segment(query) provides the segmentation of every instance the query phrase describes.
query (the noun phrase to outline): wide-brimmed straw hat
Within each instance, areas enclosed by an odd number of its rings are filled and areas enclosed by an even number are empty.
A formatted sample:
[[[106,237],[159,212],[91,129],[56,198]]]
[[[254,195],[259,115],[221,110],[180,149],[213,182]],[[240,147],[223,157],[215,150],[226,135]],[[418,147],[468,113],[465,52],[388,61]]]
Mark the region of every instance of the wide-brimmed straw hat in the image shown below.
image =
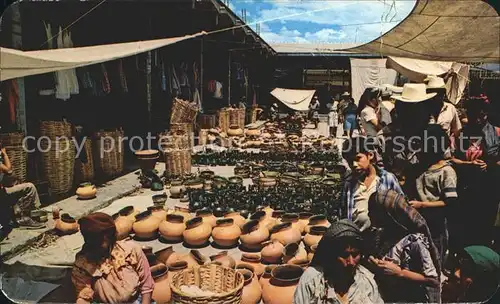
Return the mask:
[[[341,95],[342,97],[346,96],[350,96],[351,95],[347,92],[345,92]]]
[[[430,76],[425,79],[428,81],[427,85],[427,89],[432,89],[445,88],[446,85],[443,78],[436,76]]]
[[[426,93],[426,85],[422,83],[418,84],[407,83],[403,85],[403,90],[401,95],[392,95],[391,98],[404,102],[415,103],[427,100],[432,98],[438,93]]]
[[[401,94],[403,90],[403,87],[396,86],[391,84],[386,84],[382,85],[385,89],[392,92],[392,93]]]

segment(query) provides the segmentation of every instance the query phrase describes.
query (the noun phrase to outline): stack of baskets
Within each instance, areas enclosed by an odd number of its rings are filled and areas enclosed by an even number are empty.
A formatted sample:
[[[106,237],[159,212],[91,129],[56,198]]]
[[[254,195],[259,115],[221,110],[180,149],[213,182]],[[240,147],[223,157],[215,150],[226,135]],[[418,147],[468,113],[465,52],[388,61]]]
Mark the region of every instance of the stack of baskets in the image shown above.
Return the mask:
[[[245,109],[243,108],[240,108],[236,109],[229,109],[229,126],[236,125],[237,125],[239,128],[244,129],[245,125]]]
[[[189,146],[185,147],[179,147],[182,148],[192,148],[194,143],[194,137],[193,139],[194,134],[193,129],[193,124],[191,123],[171,123],[170,129],[170,133],[174,136],[187,136]]]
[[[8,156],[13,168],[13,172],[17,179],[21,182],[25,182],[27,179],[27,150],[23,146],[23,142],[24,134],[19,132],[20,133],[10,133],[0,134],[0,141],[6,150]]]
[[[229,128],[230,123],[229,118],[229,110],[228,108],[224,108],[218,111],[218,125],[222,132],[227,132]]]
[[[71,124],[64,121],[42,121],[40,124],[40,133],[42,137],[48,138],[48,140],[40,140],[40,149],[42,152],[42,161],[45,175],[47,178],[52,193],[57,194],[61,194],[69,192],[73,188],[74,168],[75,156],[76,152],[74,143],[72,139],[72,128]]]
[[[195,122],[196,116],[198,112],[198,108],[193,104],[188,101],[183,100],[175,98],[173,102],[172,112],[171,117],[170,124],[181,123],[189,123],[193,124]]]
[[[111,177],[116,176],[123,172],[124,166],[124,147],[123,140],[124,132],[121,130],[105,131],[100,131],[96,133],[96,151],[95,155],[96,163],[98,163],[100,171],[104,174]]]

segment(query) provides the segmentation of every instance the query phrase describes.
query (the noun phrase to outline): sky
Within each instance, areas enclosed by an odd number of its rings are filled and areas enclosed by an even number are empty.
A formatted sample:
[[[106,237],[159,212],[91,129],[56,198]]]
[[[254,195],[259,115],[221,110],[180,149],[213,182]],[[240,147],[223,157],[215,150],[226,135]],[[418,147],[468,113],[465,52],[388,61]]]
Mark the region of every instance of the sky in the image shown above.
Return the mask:
[[[377,38],[395,26],[409,14],[415,5],[415,0],[352,0],[348,1],[332,0],[222,0],[229,1],[229,7],[240,16],[242,9],[246,9],[247,21],[255,31],[256,27],[253,23],[260,22],[260,36],[268,43],[365,43]]]

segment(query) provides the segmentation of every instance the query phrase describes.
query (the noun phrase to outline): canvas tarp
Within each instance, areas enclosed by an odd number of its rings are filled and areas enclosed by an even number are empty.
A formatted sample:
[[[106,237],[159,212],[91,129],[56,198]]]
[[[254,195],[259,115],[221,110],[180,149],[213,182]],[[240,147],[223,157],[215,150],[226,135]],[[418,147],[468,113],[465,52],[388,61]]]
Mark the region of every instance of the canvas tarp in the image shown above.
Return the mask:
[[[386,68],[386,59],[356,59],[350,58],[351,66],[351,80],[352,96],[355,102],[358,103],[361,96],[366,88],[379,87],[385,84],[389,84],[394,85],[397,77],[397,72],[394,70]]]
[[[309,107],[311,101],[316,91],[314,90],[304,90],[292,89],[276,88],[270,93],[285,105],[290,108],[297,111],[307,111]]]
[[[495,9],[485,2],[480,0],[454,1],[418,0],[410,15],[394,28],[377,39],[366,44],[345,50],[360,53],[366,53],[379,54],[383,56],[394,56],[430,60],[465,62],[500,62],[500,18]]]
[[[113,60],[134,55],[152,50],[185,40],[197,37],[205,34],[205,32],[179,37],[133,42],[84,47],[31,51],[22,51],[5,48],[0,48],[0,81],[21,77],[74,68]]]

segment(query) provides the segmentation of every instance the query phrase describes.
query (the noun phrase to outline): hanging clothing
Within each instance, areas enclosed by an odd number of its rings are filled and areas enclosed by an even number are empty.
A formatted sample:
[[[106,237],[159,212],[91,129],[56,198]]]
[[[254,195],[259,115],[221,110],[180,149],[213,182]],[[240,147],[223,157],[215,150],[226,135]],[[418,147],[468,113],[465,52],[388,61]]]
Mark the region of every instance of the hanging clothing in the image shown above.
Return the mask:
[[[197,88],[195,88],[194,91],[193,97],[193,101],[197,106],[199,109],[200,113],[203,113],[203,111],[202,107],[200,94]]]
[[[9,118],[11,123],[14,124],[16,121],[16,109],[17,105],[19,102],[19,89],[18,84],[16,80],[10,80],[8,86],[7,96],[9,112]]]
[[[216,80],[215,85],[214,98],[221,99],[223,98],[223,94],[222,91],[223,87],[221,83],[217,81]]]
[[[124,93],[127,93],[128,91],[128,86],[126,76],[123,67],[123,61],[120,59],[118,63],[118,72],[119,74],[121,87]]]
[[[105,66],[102,62],[101,64],[101,68],[103,77],[101,81],[103,93],[109,94],[111,92],[111,88],[107,71]]]
[[[181,86],[181,85],[177,76],[177,74],[174,66],[172,63],[171,68],[171,72],[170,70],[171,76],[171,83],[172,89],[179,91]]]
[[[68,70],[67,71],[68,77],[70,90],[70,94],[75,95],[75,94],[79,94],[79,87],[78,80],[76,74],[76,70],[74,69],[70,69]],[[65,34],[63,38],[65,48],[72,48],[75,46],[74,45],[71,38],[71,33],[65,30]]]

